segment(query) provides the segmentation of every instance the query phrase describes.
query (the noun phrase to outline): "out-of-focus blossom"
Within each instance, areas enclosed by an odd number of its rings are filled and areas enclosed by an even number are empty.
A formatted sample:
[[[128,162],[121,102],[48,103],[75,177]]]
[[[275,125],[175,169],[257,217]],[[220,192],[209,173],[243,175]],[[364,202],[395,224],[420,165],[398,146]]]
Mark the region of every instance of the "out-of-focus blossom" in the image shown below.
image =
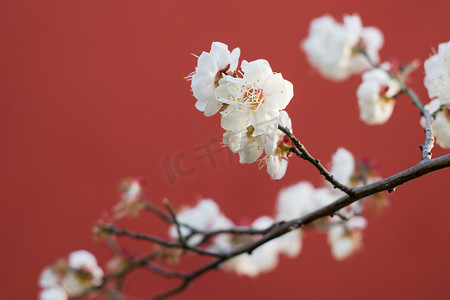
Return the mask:
[[[301,217],[313,211],[319,207],[310,200],[314,192],[314,187],[308,182],[304,181],[288,187],[281,190],[278,196],[277,207],[277,213],[276,218],[278,221],[285,220],[285,221],[290,220]]]
[[[314,191],[314,187],[308,182],[304,181],[289,187],[282,189],[278,195],[276,221],[287,221],[304,216],[308,213],[313,211],[318,207],[310,200]],[[280,251],[291,257],[297,256],[300,253],[302,245],[302,235],[301,230],[296,230],[279,238]]]
[[[336,260],[342,260],[348,257],[355,252],[361,248],[362,244],[362,238],[361,229],[365,228],[366,224],[364,217],[353,217],[357,219],[351,224],[335,224],[329,229],[328,234],[328,241],[331,247],[331,251],[333,256]]]
[[[69,295],[76,295],[81,293],[88,288],[92,286],[96,286],[101,284],[103,275],[103,270],[98,266],[97,261],[94,255],[89,252],[85,250],[78,250],[70,254],[68,260],[69,270],[62,280],[62,285]]]
[[[445,43],[441,43],[438,47],[438,52],[434,55],[428,58],[424,63],[425,73],[424,84],[428,91],[429,96],[431,99],[436,98],[440,99],[441,103],[446,104],[450,104],[450,41]]]
[[[222,229],[229,229],[234,226],[233,222],[226,217],[220,210],[216,203],[210,199],[203,199],[195,207],[183,210],[177,215],[178,223],[186,225],[194,229],[202,231],[212,231]],[[192,234],[192,230],[184,226],[180,226],[181,235],[185,238],[190,237],[187,242],[190,245],[194,246],[201,242],[202,238],[202,234]],[[169,228],[169,233],[172,238],[177,238],[179,237],[177,229],[175,225],[174,225]]]
[[[40,300],[64,300],[70,297],[79,295],[87,289],[91,287],[100,285],[104,274],[102,269],[98,266],[96,258],[89,252],[85,250],[79,250],[71,253],[66,261],[66,259],[60,260],[50,267],[45,267],[41,274],[39,282],[40,286],[45,289],[40,294]]]
[[[125,216],[137,216],[139,212],[144,206],[143,201],[144,197],[142,180],[135,178],[130,178],[122,181],[120,186],[121,194],[121,198],[118,204],[114,206],[114,215],[117,220]]]
[[[240,275],[245,275],[250,277],[254,277],[258,275],[262,272],[266,272],[275,268],[278,263],[279,243],[279,239],[274,239],[257,248],[250,254],[245,253],[231,259],[225,263],[225,268],[233,271]],[[271,226],[275,222],[270,216],[262,216],[252,223],[251,227],[255,229],[265,229]]]
[[[443,148],[450,148],[450,105],[447,105],[440,110],[436,115],[435,119],[432,121],[431,126],[432,132],[436,139],[436,143]],[[436,112],[440,108],[443,103],[438,99],[434,99],[425,107],[432,113]],[[421,122],[423,128],[425,125],[425,121],[422,117]]]
[[[350,182],[350,180],[353,175],[355,171],[355,161],[353,155],[346,149],[341,147],[333,154],[332,159],[332,164],[331,173],[337,181],[347,186]]]
[[[48,287],[41,291],[39,295],[39,300],[67,300],[68,296],[66,292],[63,287],[57,286],[51,286],[53,287]]]
[[[225,109],[221,112],[222,116],[221,123],[222,127],[226,130],[244,130],[252,125],[254,129],[253,135],[257,136],[267,131],[267,128],[273,128],[273,123],[276,123],[279,115],[279,111],[285,108],[293,97],[293,85],[288,81],[283,78],[281,74],[273,72],[269,64],[266,60],[262,59],[250,62],[243,61],[241,67],[244,74],[242,79],[227,75],[223,77],[214,93],[218,101],[223,104]]]
[[[386,69],[390,67],[387,63],[384,70],[378,68],[365,72],[362,77],[362,82],[358,88],[357,93],[358,102],[360,113],[360,119],[369,125],[382,124],[388,120],[392,114],[394,108],[395,102],[394,96],[401,90],[401,88],[397,81],[396,81],[389,76]]]
[[[361,216],[355,216],[351,218],[348,220],[347,225],[350,230],[362,230],[366,228],[367,226],[367,219]]]
[[[53,286],[56,286],[60,284],[60,279],[58,274],[53,269],[49,267],[45,267],[41,273],[40,275],[39,282],[40,287],[45,288]]]
[[[212,116],[220,110],[222,106],[215,98],[214,91],[218,85],[218,83],[224,74],[233,74],[237,69],[240,53],[240,49],[236,48],[230,53],[227,45],[219,42],[212,42],[210,53],[204,51],[198,58],[197,66],[194,73],[188,77],[192,80],[191,84],[191,88],[194,96],[197,100],[195,106],[199,111],[204,112],[205,116]]]
[[[312,21],[307,39],[302,42],[301,46],[305,52],[309,61],[319,72],[323,77],[333,80],[343,80],[354,74],[358,74],[372,66],[363,55],[359,53],[357,47],[361,48],[366,52],[373,62],[378,62],[378,52],[383,44],[383,35],[377,28],[371,27],[362,27],[362,23],[358,15],[344,15],[343,19],[343,23],[337,23],[330,15],[325,15]]]

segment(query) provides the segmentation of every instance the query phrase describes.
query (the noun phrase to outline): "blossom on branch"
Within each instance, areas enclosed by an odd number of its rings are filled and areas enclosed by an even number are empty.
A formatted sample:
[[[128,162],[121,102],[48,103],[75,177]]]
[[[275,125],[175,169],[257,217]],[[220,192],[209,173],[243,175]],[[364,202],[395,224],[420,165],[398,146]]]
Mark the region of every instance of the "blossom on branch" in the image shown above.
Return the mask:
[[[198,63],[194,73],[187,77],[188,78],[192,79],[191,88],[195,98],[197,99],[195,106],[199,111],[204,112],[205,116],[211,116],[217,113],[223,105],[217,101],[214,95],[214,90],[218,87],[220,78],[221,79],[224,74],[234,74],[237,68],[240,54],[240,49],[236,48],[230,53],[227,45],[219,42],[212,42],[210,53],[204,51],[198,58]]]
[[[245,253],[235,257],[228,261],[225,265],[225,269],[235,272],[240,275],[245,275],[250,277],[254,277],[258,275],[262,272],[266,272],[275,268],[278,264],[279,244],[279,238],[268,242],[256,249],[250,254]],[[261,216],[252,223],[251,228],[256,229],[265,229],[271,226],[275,221],[269,216]]]
[[[268,127],[271,128],[271,122],[276,121],[279,115],[279,111],[285,109],[293,96],[293,85],[288,81],[283,78],[281,74],[273,72],[269,64],[266,60],[260,59],[252,62],[242,61],[241,66],[243,73],[243,78],[237,78],[229,75],[225,75],[214,92],[217,100],[223,104],[224,110],[220,113],[222,114],[221,125],[226,130],[244,130],[252,125],[254,129],[253,135],[256,136],[266,132]]]
[[[113,211],[115,219],[119,219],[125,216],[137,216],[139,212],[143,207],[144,194],[143,191],[143,180],[136,178],[129,178],[123,180],[120,185],[121,197],[120,201],[114,206]]]
[[[359,52],[359,48],[365,51],[374,63],[378,62],[378,52],[383,44],[383,35],[376,27],[362,27],[362,23],[360,17],[355,14],[353,15],[344,15],[343,19],[343,23],[337,23],[330,15],[325,15],[312,21],[310,26],[309,35],[301,44],[301,48],[304,50],[311,65],[315,67],[323,77],[337,81],[343,80],[347,78],[351,75],[360,73],[365,70],[369,69],[371,65],[363,55]]]
[[[438,47],[438,52],[434,55],[425,60],[424,65],[425,73],[424,84],[428,91],[429,96],[431,99],[435,98],[439,98],[442,104],[450,104],[450,41],[445,43],[441,43]]]
[[[75,297],[81,294],[90,287],[98,286],[102,283],[102,279],[104,274],[102,269],[98,265],[95,256],[85,250],[79,250],[71,253],[67,259],[62,259],[58,261],[53,265],[45,268],[41,273],[39,282],[41,287],[44,289],[40,294],[40,300],[64,300],[70,297]]]
[[[249,126],[246,130],[235,131],[227,130],[223,135],[223,141],[224,145],[228,146],[230,150],[234,153],[238,153],[240,157],[240,164],[249,163],[253,163],[260,157],[263,152],[264,146],[264,141],[262,135],[257,136],[253,136],[254,128],[253,126]]]
[[[425,107],[432,113],[437,112],[435,118],[431,124],[431,128],[432,132],[436,139],[436,143],[443,148],[450,148],[450,105],[448,105],[441,107],[444,104],[438,99],[434,99]],[[421,120],[421,124],[424,128],[425,125],[425,121],[423,117]]]
[[[362,76],[362,82],[358,88],[357,93],[358,102],[360,113],[360,119],[369,125],[383,124],[389,119],[393,112],[395,101],[394,97],[400,92],[401,88],[397,81],[391,78],[388,72],[390,65],[388,64],[383,64],[381,68],[376,68],[365,72]]]
[[[194,207],[185,209],[178,214],[177,219],[181,226],[178,229],[176,225],[172,225],[169,230],[169,235],[173,238],[179,238],[178,230],[180,230],[181,235],[189,245],[194,246],[200,243],[204,236],[195,232],[196,230],[204,232],[222,229],[229,229],[234,226],[233,222],[228,219],[220,210],[217,204],[212,199],[203,199]]]
[[[40,292],[39,297],[40,300],[67,300],[68,296],[66,292],[63,287],[57,286],[51,286],[47,288],[46,288]]]
[[[332,227],[328,232],[328,241],[331,247],[331,251],[333,256],[336,260],[342,260],[348,257],[356,251],[360,249],[362,245],[362,237],[361,230],[366,227],[367,221],[362,217],[354,217],[348,221],[347,224],[340,224],[332,225]],[[359,223],[358,226],[351,227],[351,223]]]
[[[293,146],[291,140],[282,132],[276,128],[269,132],[264,135],[266,157],[261,160],[260,165],[266,165],[268,174],[271,176],[271,179],[278,180],[282,178],[285,174],[287,167],[288,161],[288,157],[292,156],[293,154],[291,150]],[[277,124],[287,129],[292,133],[292,123],[290,118],[286,111],[280,111],[280,112]]]

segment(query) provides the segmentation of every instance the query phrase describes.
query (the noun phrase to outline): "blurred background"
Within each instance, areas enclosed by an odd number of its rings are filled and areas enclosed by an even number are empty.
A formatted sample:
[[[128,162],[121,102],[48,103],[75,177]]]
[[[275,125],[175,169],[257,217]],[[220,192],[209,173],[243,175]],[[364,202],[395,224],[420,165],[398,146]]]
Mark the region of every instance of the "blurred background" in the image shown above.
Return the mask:
[[[295,95],[287,109],[293,121],[294,132],[314,156],[327,163],[338,147],[344,146],[358,158],[369,158],[376,163],[378,175],[387,177],[413,165],[420,159],[419,146],[424,140],[418,112],[406,96],[399,97],[393,117],[385,125],[369,127],[360,122],[355,93],[361,79],[357,75],[342,83],[334,83],[321,78],[308,64],[298,45],[306,36],[311,19],[328,13],[339,19],[346,13],[359,13],[365,26],[377,26],[385,35],[385,45],[380,53],[382,61],[395,57],[406,63],[416,58],[423,62],[437,45],[450,39],[450,2],[446,1],[204,1],[12,1],[2,0],[0,4],[0,140],[0,180],[2,195],[0,214],[1,256],[0,299],[36,299],[38,275],[44,266],[74,250],[87,249],[97,256],[102,266],[112,256],[105,245],[93,241],[90,226],[119,200],[118,183],[125,177],[138,176],[146,179],[147,197],[159,207],[166,196],[175,208],[195,204],[203,197],[213,198],[229,218],[247,225],[261,215],[274,213],[279,189],[306,179],[318,186],[324,184],[315,169],[299,159],[291,159],[283,181],[271,181],[265,170],[258,170],[257,165],[239,165],[238,155],[230,156],[226,149],[215,154],[215,166],[202,157],[204,145],[211,144],[212,149],[219,150],[222,133],[218,116],[207,118],[195,109],[189,83],[183,79],[197,66],[194,55],[209,50],[212,41],[220,41],[241,49],[241,60],[267,59],[274,70],[293,83]],[[399,299],[446,299],[450,296],[449,169],[419,179],[398,188],[390,198],[390,206],[381,213],[368,215],[369,225],[365,231],[363,250],[342,263],[332,259],[325,235],[313,232],[305,234],[303,251],[297,259],[282,258],[278,269],[254,279],[215,270],[194,282],[188,290],[173,299]],[[147,272],[137,272],[126,282],[125,289],[131,296],[149,298],[175,285],[177,281],[162,279]],[[151,232],[166,237],[167,229],[151,215],[142,213],[141,218],[124,222],[131,230]],[[193,171],[189,176],[171,175],[164,162],[170,162],[182,152],[182,166]],[[422,66],[413,74],[412,85],[424,102],[428,102]],[[129,243],[131,251],[142,253],[152,245]],[[201,260],[194,259],[182,266],[187,270],[194,268]],[[437,146],[433,152],[435,157],[448,153]]]

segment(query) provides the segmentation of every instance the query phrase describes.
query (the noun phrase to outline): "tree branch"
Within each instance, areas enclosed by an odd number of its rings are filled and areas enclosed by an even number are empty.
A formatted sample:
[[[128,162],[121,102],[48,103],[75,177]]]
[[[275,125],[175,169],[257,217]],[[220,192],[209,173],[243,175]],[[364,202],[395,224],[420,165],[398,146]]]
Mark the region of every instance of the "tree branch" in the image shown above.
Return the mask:
[[[245,253],[250,253],[258,247],[265,243],[293,230],[297,229],[323,217],[331,216],[341,209],[359,200],[371,195],[384,191],[393,192],[395,188],[405,183],[422,176],[442,169],[450,167],[450,153],[441,157],[433,159],[423,160],[416,165],[410,168],[392,176],[353,190],[354,192],[353,196],[345,195],[330,204],[323,207],[311,213],[296,219],[286,222],[275,223],[267,233],[257,240],[242,246],[230,252],[222,257],[217,258],[213,261],[207,264],[185,277],[180,285],[170,290],[155,297],[154,299],[163,299],[180,292],[188,286],[190,282],[206,272],[216,268],[229,259],[238,255]]]
[[[319,160],[311,156],[304,146],[288,129],[278,124],[278,129],[288,136],[294,145],[297,150],[302,154],[300,155],[296,154],[305,160],[308,161],[312,164],[319,170],[320,174],[324,176],[326,180],[332,184],[333,188],[337,188],[344,192],[351,197],[353,197],[354,193],[353,189],[337,181],[334,176],[330,174],[320,162]]]

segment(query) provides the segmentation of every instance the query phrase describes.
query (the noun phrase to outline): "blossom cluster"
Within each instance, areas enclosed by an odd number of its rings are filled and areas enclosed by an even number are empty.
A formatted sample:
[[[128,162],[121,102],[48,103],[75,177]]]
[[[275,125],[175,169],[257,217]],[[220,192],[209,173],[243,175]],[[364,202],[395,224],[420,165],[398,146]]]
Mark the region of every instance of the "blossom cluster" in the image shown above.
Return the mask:
[[[260,161],[260,166],[267,166],[267,170],[272,179],[279,179],[284,176],[287,166],[287,160],[289,155],[290,143],[278,129],[278,124],[291,129],[291,121],[285,109],[293,97],[293,85],[282,77],[281,73],[274,73],[266,60],[260,59],[250,62],[243,60],[238,70],[239,63],[240,49],[236,48],[230,52],[227,45],[219,42],[213,42],[209,53],[204,51],[198,58],[197,66],[194,72],[188,77],[191,81],[191,88],[194,96],[197,100],[195,107],[209,117],[219,112],[221,116],[221,125],[225,132],[223,136],[223,143],[234,153],[238,153],[240,157],[240,163],[253,163],[259,159],[264,151],[265,155]]]
[[[39,300],[66,300],[70,297],[77,297],[87,289],[93,287],[98,286],[102,283],[104,271],[98,266],[95,256],[85,250],[79,250],[71,253],[67,258],[61,259],[52,265],[44,268],[40,276],[39,283],[40,287],[44,290],[40,291]]]
[[[360,119],[368,125],[376,125],[383,124],[388,121],[393,112],[397,96],[404,92],[403,86],[407,80],[408,74],[411,70],[417,67],[415,62],[405,67],[400,64],[395,60],[379,64],[379,57],[378,52],[383,44],[383,34],[375,27],[363,27],[359,15],[345,15],[342,23],[337,23],[329,14],[311,21],[309,36],[300,44],[312,66],[324,77],[331,80],[338,81],[346,79],[350,76],[362,73],[362,82],[359,86],[356,93],[360,112]],[[438,145],[444,148],[450,148],[450,42],[439,44],[438,52],[426,60],[424,64],[425,72],[424,84],[432,101],[426,106],[436,116],[431,126]]]
[[[290,220],[301,217],[331,203],[339,197],[343,195],[343,191],[335,190],[329,185],[315,189],[311,183],[304,181],[279,191],[275,216],[264,215],[258,218],[249,226],[253,229],[260,230],[267,229],[276,222]],[[195,207],[182,209],[177,216],[180,227],[172,226],[169,231],[169,235],[175,239],[179,239],[179,232],[190,246],[200,246],[203,241],[204,234],[216,231],[225,231],[240,227],[235,224],[221,212],[219,207],[212,199],[202,199]],[[268,242],[253,251],[251,255],[247,254],[242,254],[231,259],[224,264],[224,268],[239,274],[253,277],[263,272],[272,270],[277,264],[279,255],[284,254],[290,257],[295,257],[300,253],[302,245],[302,230],[295,230]],[[361,204],[355,204],[340,211],[339,214],[345,215],[346,219],[336,216],[326,218],[312,226],[328,231],[328,238],[334,258],[340,260],[346,258],[361,247],[361,232],[366,226],[366,219],[360,215],[362,209]],[[332,157],[332,175],[345,185],[352,186],[358,185],[354,178],[355,170],[355,161],[352,154],[344,148],[340,148]],[[228,252],[243,244],[252,240],[252,236],[235,235],[225,232],[208,241],[207,247],[211,250],[222,252]]]
[[[325,15],[312,21],[309,30],[309,36],[301,44],[302,49],[304,50],[310,63],[318,70],[320,74],[326,78],[337,81],[346,79],[351,75],[360,73],[365,70],[369,69],[371,65],[359,51],[359,49],[364,49],[373,61],[378,62],[378,51],[383,45],[383,35],[376,27],[363,27],[360,17],[356,15],[344,15],[342,24],[337,22],[330,15]]]

